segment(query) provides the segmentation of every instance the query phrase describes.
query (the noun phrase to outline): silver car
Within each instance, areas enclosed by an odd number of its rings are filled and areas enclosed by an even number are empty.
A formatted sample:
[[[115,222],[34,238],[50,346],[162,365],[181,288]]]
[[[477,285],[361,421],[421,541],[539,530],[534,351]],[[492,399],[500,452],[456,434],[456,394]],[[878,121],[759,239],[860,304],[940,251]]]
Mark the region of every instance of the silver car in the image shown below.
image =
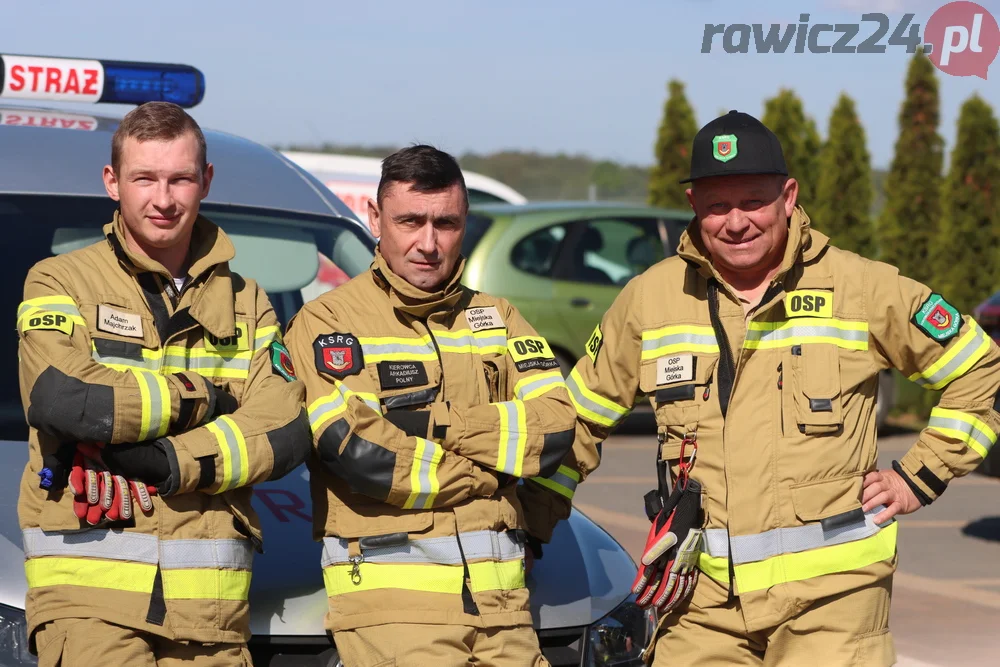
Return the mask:
[[[26,589],[21,538],[16,509],[19,483],[28,456],[27,429],[18,386],[17,335],[13,322],[27,271],[36,261],[99,240],[102,225],[111,219],[116,204],[106,196],[101,179],[101,168],[109,162],[111,137],[119,119],[100,114],[10,105],[0,96],[0,226],[8,235],[0,264],[6,289],[0,292],[0,313],[8,313],[9,323],[0,334],[0,418],[0,667],[37,664],[27,650],[24,610]],[[216,175],[201,211],[231,235],[238,250],[232,269],[257,280],[266,289],[283,325],[308,300],[369,268],[376,242],[352,212],[315,178],[273,150],[240,137],[206,130],[209,160],[216,165]],[[629,591],[637,569],[626,551],[605,531],[576,510],[568,521],[561,522],[528,578],[534,622],[544,653],[553,665],[641,666],[640,652],[652,630],[653,616],[637,607]],[[320,566],[321,545],[312,541],[308,475],[304,465],[284,478],[255,487],[254,504],[264,526],[265,553],[255,559],[250,599],[252,637],[250,645],[257,667],[309,665],[334,667],[340,662],[322,623],[327,604]]]

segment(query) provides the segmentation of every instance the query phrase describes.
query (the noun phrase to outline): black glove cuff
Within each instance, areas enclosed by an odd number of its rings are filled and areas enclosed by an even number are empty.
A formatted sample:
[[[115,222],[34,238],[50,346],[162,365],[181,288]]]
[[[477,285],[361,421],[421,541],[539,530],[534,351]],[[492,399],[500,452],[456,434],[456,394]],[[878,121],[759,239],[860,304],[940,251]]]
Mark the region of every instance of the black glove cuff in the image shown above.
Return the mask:
[[[180,480],[180,475],[179,466],[173,444],[168,438],[160,438],[153,443],[153,445],[161,448],[166,455],[170,471],[168,478],[163,482],[156,486],[158,494],[164,497],[170,496],[178,491]]]
[[[897,460],[892,460],[892,468],[907,484],[914,493],[923,506],[929,505],[934,501],[930,497],[926,495],[914,481],[910,477]]]
[[[536,560],[543,558],[543,548],[541,540],[530,534],[525,533],[526,545],[531,551]]]

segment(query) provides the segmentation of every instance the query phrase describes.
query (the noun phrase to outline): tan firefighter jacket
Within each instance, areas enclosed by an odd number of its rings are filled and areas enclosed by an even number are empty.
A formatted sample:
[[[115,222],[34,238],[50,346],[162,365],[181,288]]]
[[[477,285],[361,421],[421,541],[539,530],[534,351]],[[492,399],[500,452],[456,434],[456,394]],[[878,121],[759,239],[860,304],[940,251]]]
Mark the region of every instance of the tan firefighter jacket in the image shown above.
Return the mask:
[[[316,452],[310,466],[316,539],[323,539],[324,580],[329,598],[328,629],[339,630],[386,623],[456,624],[483,627],[531,624],[523,561],[523,529],[547,541],[554,524],[569,515],[569,502],[584,466],[596,467],[596,450],[571,453],[576,417],[558,365],[545,342],[507,301],[466,289],[459,284],[464,259],[441,292],[425,293],[393,274],[378,251],[370,271],[306,304],[288,326],[287,341],[305,385]],[[412,418],[406,427],[399,418]]]
[[[20,388],[30,431],[30,457],[22,478],[18,510],[25,548],[28,590],[26,606],[30,631],[55,618],[89,616],[175,639],[208,642],[243,642],[249,639],[248,596],[254,547],[261,548],[261,528],[251,505],[251,485],[282,476],[305,460],[310,443],[302,383],[294,380],[276,317],[262,288],[228,270],[235,249],[225,234],[206,218],[197,218],[191,244],[189,279],[179,296],[163,266],[127,250],[118,213],[104,229],[106,240],[38,263],[29,272],[18,313]],[[38,486],[42,459],[64,444],[84,441],[116,444],[143,442],[166,449],[172,475],[160,489],[149,517],[136,508],[134,520],[92,528],[75,516],[70,490],[46,491]],[[213,413],[209,382],[229,392],[240,402],[236,412],[205,422]]]
[[[578,437],[592,443],[604,439],[630,409],[637,394],[649,395],[658,426],[661,454],[676,476],[685,434],[697,441],[692,477],[702,483],[707,543],[693,604],[710,608],[738,595],[750,632],[784,621],[818,599],[890,576],[896,566],[896,521],[878,527],[862,509],[862,476],[877,467],[875,404],[880,370],[894,368],[925,388],[945,390],[927,428],[897,465],[924,504],[940,496],[951,479],[974,470],[995,441],[1000,423],[996,402],[1000,378],[1000,351],[978,325],[922,284],[899,275],[897,269],[830,246],[827,237],[810,229],[808,217],[798,208],[792,216],[783,265],[758,306],[745,317],[741,303],[712,267],[694,222],[682,237],[677,256],[664,260],[630,282],[606,314],[567,382],[581,420]]]

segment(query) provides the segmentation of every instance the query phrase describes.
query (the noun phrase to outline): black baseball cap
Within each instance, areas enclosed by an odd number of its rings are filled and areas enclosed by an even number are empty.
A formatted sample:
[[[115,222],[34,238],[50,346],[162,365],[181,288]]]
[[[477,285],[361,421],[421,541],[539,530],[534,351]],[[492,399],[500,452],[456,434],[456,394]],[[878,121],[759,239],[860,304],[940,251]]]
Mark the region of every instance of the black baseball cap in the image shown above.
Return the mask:
[[[734,110],[730,112],[713,120],[700,129],[693,142],[690,177],[679,182],[686,183],[706,177],[728,175],[761,174],[789,175],[780,143],[776,135],[761,122],[751,115]]]

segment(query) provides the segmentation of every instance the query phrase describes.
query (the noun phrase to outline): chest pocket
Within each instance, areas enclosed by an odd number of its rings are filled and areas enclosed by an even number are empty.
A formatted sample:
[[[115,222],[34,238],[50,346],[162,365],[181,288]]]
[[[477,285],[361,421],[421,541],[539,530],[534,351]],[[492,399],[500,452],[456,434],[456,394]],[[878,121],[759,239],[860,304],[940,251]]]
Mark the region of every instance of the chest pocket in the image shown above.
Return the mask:
[[[440,390],[442,370],[439,363],[430,361],[391,360],[379,362],[370,367],[374,386],[377,388],[376,395],[385,410],[422,407],[434,401]]]
[[[98,297],[98,303],[83,307],[83,314],[87,322],[93,360],[116,371],[126,371],[130,369],[158,372],[163,363],[153,317],[139,311],[131,300],[125,297],[103,294]]]
[[[680,442],[686,432],[697,428],[702,407],[712,396],[715,369],[718,362],[718,355],[681,354],[664,356],[644,362],[640,370],[640,390],[651,398],[658,430],[661,440]]]
[[[786,381],[790,380],[783,402],[784,431],[809,435],[825,435],[838,433],[843,426],[840,356],[837,346],[828,344],[807,344],[792,346],[781,364],[791,372],[785,374]]]

